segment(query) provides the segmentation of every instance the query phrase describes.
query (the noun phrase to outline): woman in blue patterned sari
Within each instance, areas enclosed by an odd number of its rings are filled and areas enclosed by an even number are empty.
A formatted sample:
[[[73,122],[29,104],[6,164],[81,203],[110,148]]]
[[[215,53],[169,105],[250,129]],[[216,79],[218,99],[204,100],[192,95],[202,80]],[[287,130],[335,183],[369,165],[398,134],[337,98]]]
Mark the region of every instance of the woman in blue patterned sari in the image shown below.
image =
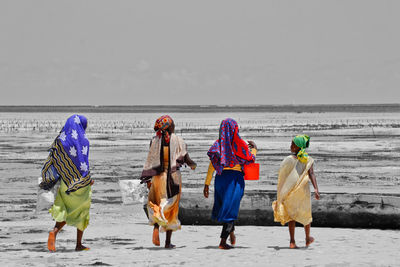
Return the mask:
[[[62,228],[66,224],[77,227],[77,235],[76,252],[90,249],[82,245],[82,238],[83,232],[89,224],[89,211],[91,203],[91,185],[94,183],[90,176],[88,156],[89,156],[89,142],[86,136],[85,131],[87,127],[87,118],[81,115],[74,115],[68,118],[60,133],[56,138],[51,146],[49,155],[42,170],[42,180],[40,187],[44,189],[49,189],[59,182],[60,184],[56,198],[52,207],[49,211],[56,222],[54,229],[49,233],[48,242],[48,247],[49,251],[56,251],[55,244],[57,234]]]

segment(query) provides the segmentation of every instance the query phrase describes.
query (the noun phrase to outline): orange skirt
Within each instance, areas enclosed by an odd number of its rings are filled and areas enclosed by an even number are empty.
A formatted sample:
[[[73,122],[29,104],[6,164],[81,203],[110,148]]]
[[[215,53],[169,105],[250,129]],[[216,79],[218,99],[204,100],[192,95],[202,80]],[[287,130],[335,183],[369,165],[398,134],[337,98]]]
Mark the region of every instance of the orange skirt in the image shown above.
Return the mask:
[[[167,181],[167,172],[163,172],[159,175],[153,176],[148,198],[147,208],[149,217],[149,224],[152,225],[157,224],[161,227],[161,231],[165,231],[170,230],[174,231],[181,228],[181,224],[178,218],[179,208],[179,204],[181,193],[181,191],[176,195],[171,198],[167,197],[166,183]],[[180,173],[178,170],[176,173],[181,181]]]

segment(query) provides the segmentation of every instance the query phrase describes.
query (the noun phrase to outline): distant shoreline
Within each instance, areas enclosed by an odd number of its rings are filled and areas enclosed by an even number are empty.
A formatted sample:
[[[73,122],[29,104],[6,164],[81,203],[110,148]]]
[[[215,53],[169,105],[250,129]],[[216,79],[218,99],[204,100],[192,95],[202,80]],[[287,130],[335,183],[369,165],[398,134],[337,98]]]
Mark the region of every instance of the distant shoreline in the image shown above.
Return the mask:
[[[274,112],[278,113],[282,112],[305,113],[341,112],[365,113],[378,113],[376,112],[393,113],[400,112],[400,104],[344,104],[324,105],[318,104],[320,105],[254,105],[250,106],[238,105],[138,105],[128,106],[124,105],[118,106],[107,105],[91,106],[77,105],[79,106],[35,106],[31,105],[19,106],[0,106],[0,112],[54,112],[93,113],[156,113],[165,112],[178,113],[182,112],[187,113],[206,113],[239,112]]]

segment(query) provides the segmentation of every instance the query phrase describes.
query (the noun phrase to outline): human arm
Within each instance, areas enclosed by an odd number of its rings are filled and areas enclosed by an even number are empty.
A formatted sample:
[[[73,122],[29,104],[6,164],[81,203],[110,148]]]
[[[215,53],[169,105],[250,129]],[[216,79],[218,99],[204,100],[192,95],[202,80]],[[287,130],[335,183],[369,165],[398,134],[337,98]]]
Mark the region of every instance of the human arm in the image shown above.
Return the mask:
[[[256,156],[257,152],[257,147],[254,141],[248,141],[248,146],[252,155]]]
[[[209,186],[212,180],[213,174],[215,170],[211,162],[210,162],[206,178],[204,187],[203,192],[205,198],[208,198],[209,194]]]
[[[197,165],[190,157],[188,153],[187,153],[184,158],[184,162],[193,170],[195,170],[197,166]]]
[[[254,149],[257,151],[257,147],[254,141],[248,141],[248,145],[251,150]]]
[[[313,167],[312,165],[308,172],[311,182],[314,188],[315,199],[318,200],[320,199],[320,196],[317,183],[315,174],[314,173]]]

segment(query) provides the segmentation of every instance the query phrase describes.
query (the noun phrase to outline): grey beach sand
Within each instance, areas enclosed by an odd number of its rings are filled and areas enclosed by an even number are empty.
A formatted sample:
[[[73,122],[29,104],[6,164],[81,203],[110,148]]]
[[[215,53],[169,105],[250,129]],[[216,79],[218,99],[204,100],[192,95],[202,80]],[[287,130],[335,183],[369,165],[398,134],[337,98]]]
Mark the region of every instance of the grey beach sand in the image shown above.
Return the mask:
[[[287,226],[236,226],[237,245],[234,249],[227,251],[218,249],[220,226],[182,226],[181,230],[174,233],[172,241],[177,247],[172,250],[156,247],[151,243],[152,227],[149,226],[141,205],[104,205],[93,203],[90,224],[84,234],[84,244],[91,248],[90,251],[75,252],[76,229],[67,225],[60,233],[57,240],[57,250],[54,254],[47,251],[47,240],[48,232],[54,224],[49,213],[43,212],[30,218],[0,222],[0,255],[2,266],[181,266],[286,266],[396,266],[400,260],[399,248],[400,240],[400,232],[393,230],[330,228],[312,228],[311,232],[316,241],[306,249],[304,242],[304,230],[300,227],[296,227],[296,238],[299,249],[289,249],[289,239]],[[160,234],[162,244],[166,234]]]

